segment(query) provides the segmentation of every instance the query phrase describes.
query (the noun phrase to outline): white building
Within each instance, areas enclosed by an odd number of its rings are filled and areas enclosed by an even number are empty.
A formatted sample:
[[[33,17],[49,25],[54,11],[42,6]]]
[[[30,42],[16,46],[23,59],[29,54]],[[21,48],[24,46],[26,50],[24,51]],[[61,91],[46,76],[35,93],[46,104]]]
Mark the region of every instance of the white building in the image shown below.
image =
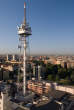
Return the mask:
[[[9,98],[7,94],[3,92],[0,92],[0,110],[13,110],[11,108],[11,104],[9,100]]]
[[[3,94],[4,93],[0,92],[0,110],[3,110],[3,100],[4,96],[3,98]]]

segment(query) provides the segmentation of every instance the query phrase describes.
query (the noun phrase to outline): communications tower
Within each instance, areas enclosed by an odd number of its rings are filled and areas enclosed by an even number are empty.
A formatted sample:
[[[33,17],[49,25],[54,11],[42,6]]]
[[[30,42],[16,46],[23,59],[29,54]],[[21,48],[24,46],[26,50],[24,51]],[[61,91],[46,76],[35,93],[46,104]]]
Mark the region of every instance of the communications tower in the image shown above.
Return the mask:
[[[21,43],[22,44],[23,44],[24,51],[23,56],[23,93],[25,96],[26,92],[26,51],[27,45],[26,38],[30,36],[31,34],[31,28],[27,22],[26,19],[26,3],[24,3],[24,22],[18,27],[18,31],[19,39]]]

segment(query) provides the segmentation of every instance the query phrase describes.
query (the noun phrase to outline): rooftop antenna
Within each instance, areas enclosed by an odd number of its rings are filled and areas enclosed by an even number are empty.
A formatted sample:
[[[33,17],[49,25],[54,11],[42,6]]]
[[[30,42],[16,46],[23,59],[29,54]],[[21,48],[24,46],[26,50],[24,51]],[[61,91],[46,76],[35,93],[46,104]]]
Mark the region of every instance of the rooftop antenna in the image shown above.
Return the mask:
[[[31,27],[29,27],[29,25],[26,21],[26,3],[24,3],[24,20],[23,25],[22,23],[20,27],[18,27],[18,35],[20,36],[19,40],[20,39],[21,44],[23,44],[23,51],[24,49],[23,56],[23,95],[27,94],[26,93],[26,51],[27,45],[26,38],[30,36],[31,34]]]

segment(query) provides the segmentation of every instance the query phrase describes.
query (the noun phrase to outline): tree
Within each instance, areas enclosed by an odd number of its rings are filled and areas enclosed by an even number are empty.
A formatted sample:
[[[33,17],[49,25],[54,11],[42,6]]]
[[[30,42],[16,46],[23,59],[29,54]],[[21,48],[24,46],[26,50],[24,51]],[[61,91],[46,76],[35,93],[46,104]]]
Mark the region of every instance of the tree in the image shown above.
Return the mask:
[[[54,80],[54,76],[50,74],[49,76],[48,74],[48,80],[53,81]]]
[[[62,68],[58,69],[58,74],[60,78],[60,79],[64,79],[67,75],[67,73],[66,69]]]
[[[74,83],[74,71],[73,72],[72,70],[71,79]]]
[[[56,79],[54,80],[59,81],[60,79],[58,75],[57,75],[56,74]]]

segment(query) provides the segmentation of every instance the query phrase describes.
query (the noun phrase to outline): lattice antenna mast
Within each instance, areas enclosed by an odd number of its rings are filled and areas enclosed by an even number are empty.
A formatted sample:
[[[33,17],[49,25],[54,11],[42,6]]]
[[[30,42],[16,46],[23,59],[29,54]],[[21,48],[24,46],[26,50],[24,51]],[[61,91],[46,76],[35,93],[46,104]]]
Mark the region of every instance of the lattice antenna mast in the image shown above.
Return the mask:
[[[26,47],[27,49],[26,37],[29,37],[31,34],[31,27],[28,26],[30,25],[26,23],[26,3],[24,3],[24,23],[20,25],[22,26],[18,27],[18,35],[20,36],[20,40],[23,45],[24,52],[23,53],[23,93],[25,96],[26,92]]]

